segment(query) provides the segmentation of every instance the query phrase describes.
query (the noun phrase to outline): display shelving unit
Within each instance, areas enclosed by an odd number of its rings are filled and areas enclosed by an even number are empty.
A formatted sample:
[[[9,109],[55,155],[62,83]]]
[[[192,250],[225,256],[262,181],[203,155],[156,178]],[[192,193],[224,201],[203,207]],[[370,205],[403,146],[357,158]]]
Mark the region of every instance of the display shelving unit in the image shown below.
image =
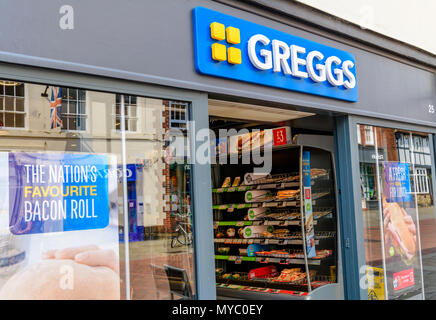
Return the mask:
[[[334,178],[334,169],[331,152],[318,148],[296,144],[272,148],[272,169],[269,175],[244,185],[244,175],[253,172],[255,166],[251,164],[218,164],[212,166],[215,262],[216,272],[217,294],[218,298],[261,299],[306,299],[322,288],[337,283],[336,277],[338,258],[336,196]],[[306,226],[303,187],[302,157],[303,151],[310,151],[310,167],[315,173],[311,178],[314,242],[316,257],[307,257]],[[265,208],[266,213],[258,216],[248,217],[248,211],[254,208]],[[240,177],[241,184],[223,187],[223,182],[229,176],[233,184],[235,177]],[[293,190],[291,198],[278,197],[281,190]],[[247,200],[247,192],[262,191],[260,196]],[[256,270],[265,266],[270,273],[258,275]],[[287,279],[284,274],[290,269],[300,269]],[[266,230],[270,231],[244,233],[247,228]]]

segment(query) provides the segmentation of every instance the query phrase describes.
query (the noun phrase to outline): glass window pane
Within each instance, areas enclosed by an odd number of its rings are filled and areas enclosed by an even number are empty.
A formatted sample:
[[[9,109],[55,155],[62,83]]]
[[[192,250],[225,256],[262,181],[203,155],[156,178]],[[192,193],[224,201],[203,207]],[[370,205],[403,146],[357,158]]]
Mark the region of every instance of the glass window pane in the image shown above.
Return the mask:
[[[132,117],[136,117],[137,113],[136,115],[137,107],[135,105],[131,105],[129,109],[130,109],[130,113],[129,116]]]
[[[19,128],[24,128],[25,124],[24,122],[25,122],[24,118],[25,118],[24,114],[17,114],[15,115],[16,127]]]
[[[77,91],[79,90],[75,89],[69,88],[68,93],[69,96],[69,100],[77,100],[78,96],[77,95]]]
[[[75,101],[70,101],[69,104],[69,108],[68,112],[71,114],[77,114],[77,102]]]
[[[76,119],[73,117],[68,117],[67,120],[67,129],[70,130],[74,130],[78,129],[76,127]]]
[[[5,95],[10,96],[14,96],[15,94],[14,89],[15,87],[11,85],[5,85],[4,87],[5,91]]]
[[[16,98],[16,111],[22,111],[23,113],[24,109],[24,98]]]
[[[86,129],[86,117],[77,117],[77,130],[80,130],[85,131]]]
[[[137,131],[137,127],[136,126],[137,120],[130,120],[129,129],[130,131],[135,132]]]
[[[0,84],[0,95],[4,95],[4,85],[2,84]]]
[[[16,93],[16,96],[23,97],[24,97],[24,84],[21,84],[17,85],[15,89]]]
[[[5,97],[5,110],[12,111],[14,111],[14,100],[16,100],[12,97],[7,97],[9,96]]]
[[[12,113],[5,113],[5,126],[7,127],[11,127],[12,129],[15,125],[14,118],[14,114]]]
[[[78,102],[77,105],[77,113],[82,115],[86,115],[86,102]]]
[[[60,111],[61,109],[61,114],[64,114],[68,113],[68,106],[67,102],[63,101],[61,105]]]
[[[78,100],[80,100],[85,101],[86,99],[86,91],[84,90],[78,90]]]
[[[0,110],[3,110],[4,109],[4,105],[5,97],[0,96]]]
[[[63,101],[68,101],[68,88],[62,87],[60,87],[62,98]]]

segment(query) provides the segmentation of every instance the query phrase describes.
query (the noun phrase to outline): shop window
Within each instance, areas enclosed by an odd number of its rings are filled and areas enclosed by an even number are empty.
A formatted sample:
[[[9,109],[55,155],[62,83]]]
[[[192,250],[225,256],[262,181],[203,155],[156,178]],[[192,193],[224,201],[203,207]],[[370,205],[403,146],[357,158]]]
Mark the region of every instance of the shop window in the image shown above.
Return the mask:
[[[62,130],[69,131],[86,131],[87,114],[86,99],[86,91],[81,89],[61,87],[62,103],[61,108],[62,126]]]
[[[434,237],[436,231],[434,197],[431,182],[434,176],[431,164],[426,162],[426,156],[433,157],[428,146],[432,138],[430,134],[380,127],[364,126],[373,132],[374,146],[363,148],[359,145],[360,177],[362,196],[362,213],[366,264],[362,270],[366,272],[368,287],[368,299],[399,299],[420,298],[433,299],[436,295],[432,281],[436,274],[432,271],[433,261],[433,253],[436,248]]]
[[[25,109],[25,91],[24,84],[19,82],[11,81],[0,80],[0,127],[13,128],[25,128],[25,118],[26,114]]]
[[[19,112],[18,100],[23,99],[25,87],[30,128],[33,134],[20,134],[20,129],[4,127],[0,147],[0,299],[75,299],[79,300],[106,299],[192,299],[196,297],[196,285],[194,257],[193,210],[191,201],[192,173],[187,151],[188,127],[179,134],[175,148],[172,139],[164,140],[170,128],[170,105],[184,106],[184,113],[175,119],[188,121],[189,103],[142,97],[126,96],[127,118],[132,121],[140,114],[149,117],[149,134],[134,138],[113,134],[114,114],[114,102],[124,96],[111,93],[61,87],[59,111],[62,117],[62,130],[74,132],[47,131],[52,102],[50,86],[43,84],[20,83],[14,86],[1,85],[2,116],[7,110]],[[133,122],[129,122],[125,130],[136,131]],[[5,105],[5,99],[10,97],[14,103]],[[55,85],[52,92],[59,92]]]
[[[115,129],[119,132],[121,129],[122,106],[123,104],[124,108],[125,130],[129,132],[136,132],[138,129],[138,118],[137,111],[138,113],[137,96],[123,95],[117,94],[116,97],[115,110],[114,115],[115,113]],[[122,100],[123,98],[124,102],[122,105]]]

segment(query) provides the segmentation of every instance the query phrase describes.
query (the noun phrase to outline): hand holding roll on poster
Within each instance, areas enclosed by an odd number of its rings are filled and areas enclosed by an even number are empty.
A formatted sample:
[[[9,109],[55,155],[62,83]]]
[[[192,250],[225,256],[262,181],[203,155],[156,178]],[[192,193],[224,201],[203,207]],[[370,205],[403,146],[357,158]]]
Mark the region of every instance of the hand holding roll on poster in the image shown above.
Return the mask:
[[[26,243],[25,251],[26,261],[22,269],[1,279],[5,282],[0,285],[0,299],[28,300],[33,299],[40,300],[71,299],[75,300],[106,299],[120,299],[120,285],[118,247],[117,174],[117,163],[115,155],[107,154],[40,152],[10,152],[0,154],[0,167],[5,188],[8,192],[8,201],[0,203],[1,211],[7,214],[9,219],[3,219],[0,227],[8,231],[14,241],[21,241]]]
[[[0,290],[0,300],[6,300],[120,300],[119,275],[119,259],[113,250],[101,249],[94,245],[49,251],[43,254],[42,261],[29,265],[11,277]]]

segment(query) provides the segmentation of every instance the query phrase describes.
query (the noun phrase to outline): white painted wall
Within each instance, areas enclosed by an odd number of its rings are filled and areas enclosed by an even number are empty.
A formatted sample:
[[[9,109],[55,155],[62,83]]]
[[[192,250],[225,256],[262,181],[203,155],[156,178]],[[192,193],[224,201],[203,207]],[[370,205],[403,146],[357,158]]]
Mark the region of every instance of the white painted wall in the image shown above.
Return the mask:
[[[371,30],[420,48],[432,53],[436,55],[436,21],[435,17],[436,13],[436,0],[330,0],[297,0],[297,1],[308,5],[353,23],[357,24],[363,28]]]

